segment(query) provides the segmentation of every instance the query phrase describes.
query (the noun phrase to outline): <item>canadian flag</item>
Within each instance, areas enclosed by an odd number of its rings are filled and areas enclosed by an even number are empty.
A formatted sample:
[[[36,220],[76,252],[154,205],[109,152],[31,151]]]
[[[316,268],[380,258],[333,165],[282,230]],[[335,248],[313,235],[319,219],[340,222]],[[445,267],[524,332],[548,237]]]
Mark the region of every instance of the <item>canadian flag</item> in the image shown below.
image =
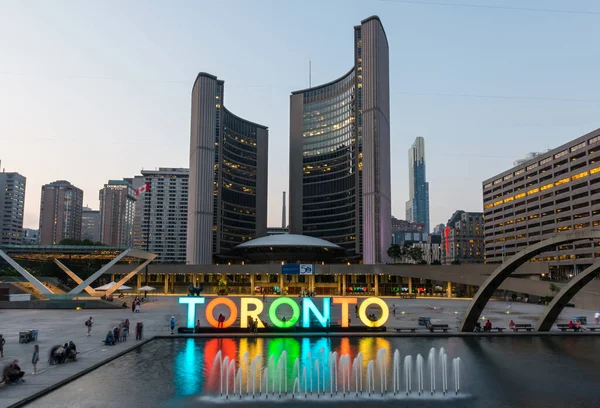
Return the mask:
[[[140,195],[141,194],[150,190],[150,183],[148,182],[142,186],[137,189],[136,190],[136,196]]]

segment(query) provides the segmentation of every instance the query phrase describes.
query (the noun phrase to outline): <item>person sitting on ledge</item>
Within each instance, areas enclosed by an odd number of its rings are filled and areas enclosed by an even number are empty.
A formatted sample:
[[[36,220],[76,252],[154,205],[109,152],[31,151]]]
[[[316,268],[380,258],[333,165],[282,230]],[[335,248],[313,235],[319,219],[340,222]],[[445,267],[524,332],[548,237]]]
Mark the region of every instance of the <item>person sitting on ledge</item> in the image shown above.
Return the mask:
[[[475,325],[475,332],[481,332],[482,329],[481,326],[480,322],[476,322]]]
[[[488,319],[485,324],[485,326],[484,331],[488,331],[487,332],[491,331],[492,327],[492,324],[490,320]]]
[[[110,330],[109,330],[105,338],[105,341],[104,341],[106,345],[114,346],[115,344],[113,332]]]
[[[198,319],[196,323],[195,328],[196,331],[200,329],[200,320]]]
[[[577,331],[583,331],[586,330],[582,327],[581,322],[582,321],[577,320],[575,323],[576,332]]]
[[[574,329],[574,331],[577,331],[578,330],[576,326],[576,324],[575,326],[572,320],[570,320],[568,324],[568,328],[570,329]]]
[[[26,381],[22,378],[25,373],[23,372],[18,364],[18,360],[14,360],[13,362],[5,366],[3,373],[3,378],[5,382],[13,384],[20,382]]]
[[[512,329],[513,329],[517,326],[516,325],[512,319],[509,324],[509,328]]]

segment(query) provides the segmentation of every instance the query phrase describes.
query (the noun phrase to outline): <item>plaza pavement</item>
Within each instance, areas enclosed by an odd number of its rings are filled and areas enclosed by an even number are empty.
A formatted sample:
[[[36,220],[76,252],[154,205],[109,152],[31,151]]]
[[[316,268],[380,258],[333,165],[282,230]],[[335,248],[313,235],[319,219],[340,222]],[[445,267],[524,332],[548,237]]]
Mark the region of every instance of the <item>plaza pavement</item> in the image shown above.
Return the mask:
[[[171,315],[176,316],[177,326],[185,324],[187,305],[179,305],[176,297],[165,296],[143,304],[140,313],[132,313],[131,309],[73,310],[0,310],[0,332],[6,340],[4,348],[4,358],[0,359],[1,368],[14,359],[19,359],[21,368],[26,372],[25,383],[17,385],[0,385],[0,407],[7,407],[131,348],[136,344],[134,330],[137,321],[144,322],[144,337],[147,339],[157,335],[170,335],[169,322]],[[429,316],[433,323],[446,323],[455,333],[459,320],[469,304],[469,299],[426,298],[412,299],[383,298],[388,304],[397,306],[395,316],[390,312],[390,318],[386,325],[388,328],[417,326],[418,316]],[[490,318],[494,326],[507,327],[511,319],[518,323],[535,323],[544,310],[544,306],[515,302],[491,301],[482,315]],[[47,366],[48,352],[51,346],[73,340],[79,352],[78,361],[61,365]],[[111,347],[105,346],[102,342],[108,330],[127,318],[131,321],[132,332],[127,341]],[[574,316],[587,316],[589,324],[593,324],[593,310],[566,308],[561,316],[561,321],[566,322]],[[37,343],[18,344],[18,332],[31,329],[39,329],[39,337]],[[32,370],[31,358],[35,344],[40,345],[40,360],[37,375],[31,375]],[[84,323],[89,316],[93,317],[94,324],[91,337],[86,337],[87,329]],[[337,322],[340,317],[340,307],[332,306],[331,322]],[[267,320],[268,306],[276,297],[268,297],[261,318]],[[199,308],[197,316],[203,327],[208,326],[203,312]],[[215,310],[215,314],[227,311],[219,305]],[[359,324],[351,310],[352,325]],[[230,296],[233,301],[239,304],[238,297]],[[127,303],[131,305],[131,298],[126,298]],[[316,298],[315,302],[320,307],[320,300]],[[378,308],[374,307],[373,312],[378,314]]]

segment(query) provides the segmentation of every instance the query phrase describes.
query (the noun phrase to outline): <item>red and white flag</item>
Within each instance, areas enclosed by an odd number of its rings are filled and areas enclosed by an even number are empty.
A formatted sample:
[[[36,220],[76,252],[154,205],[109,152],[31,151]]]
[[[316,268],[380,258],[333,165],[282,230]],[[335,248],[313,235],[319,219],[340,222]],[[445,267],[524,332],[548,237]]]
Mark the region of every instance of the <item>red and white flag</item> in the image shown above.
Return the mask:
[[[142,186],[137,189],[136,190],[136,196],[140,195],[141,194],[150,190],[150,183],[148,182]]]

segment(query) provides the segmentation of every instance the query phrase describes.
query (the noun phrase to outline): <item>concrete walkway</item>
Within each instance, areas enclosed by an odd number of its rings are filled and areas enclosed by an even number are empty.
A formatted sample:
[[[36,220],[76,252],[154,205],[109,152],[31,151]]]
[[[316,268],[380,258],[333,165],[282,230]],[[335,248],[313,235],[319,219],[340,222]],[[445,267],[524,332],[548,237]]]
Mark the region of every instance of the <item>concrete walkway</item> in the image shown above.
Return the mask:
[[[0,362],[1,367],[18,358],[21,368],[26,372],[25,383],[17,385],[0,385],[0,407],[7,407],[89,368],[134,346],[136,342],[134,334],[125,342],[112,347],[105,346],[102,342],[108,330],[115,327],[120,321],[129,318],[133,330],[137,321],[144,321],[144,338],[156,336],[170,336],[169,321],[171,315],[175,315],[178,327],[186,322],[186,306],[177,304],[177,297],[159,297],[156,301],[143,304],[141,314],[132,313],[131,309],[82,311],[70,310],[0,310],[0,333],[5,337],[4,357]],[[419,316],[429,316],[434,323],[446,323],[453,332],[470,301],[440,298],[407,299],[387,298],[386,303],[396,305],[396,316],[391,315],[386,327],[391,328],[416,325]],[[534,323],[544,310],[543,306],[520,303],[497,302],[490,302],[484,313],[497,326],[507,327],[511,318],[517,323]],[[71,362],[61,365],[47,366],[48,350],[54,345],[64,343],[72,340],[80,353],[78,362]],[[39,338],[37,343],[18,344],[18,332],[29,329],[39,329]],[[594,311],[568,308],[562,313],[563,321],[579,315],[587,316],[589,324],[593,324]],[[31,358],[35,344],[40,345],[40,360],[37,375],[31,375],[32,369]],[[85,322],[89,316],[93,317],[94,324],[91,337],[87,337]],[[336,322],[340,317],[339,307],[333,306],[331,322]],[[266,319],[269,304],[276,298],[268,297],[262,317]],[[203,310],[198,312],[198,316],[203,326],[207,325]],[[357,324],[354,314],[351,313],[353,324]],[[238,297],[230,297],[234,302],[239,303]],[[320,305],[320,300],[315,298],[316,305]],[[221,313],[218,306],[214,313]],[[377,313],[378,309],[373,307],[373,312]],[[132,304],[129,297],[126,302]],[[361,335],[378,335],[361,333]]]

